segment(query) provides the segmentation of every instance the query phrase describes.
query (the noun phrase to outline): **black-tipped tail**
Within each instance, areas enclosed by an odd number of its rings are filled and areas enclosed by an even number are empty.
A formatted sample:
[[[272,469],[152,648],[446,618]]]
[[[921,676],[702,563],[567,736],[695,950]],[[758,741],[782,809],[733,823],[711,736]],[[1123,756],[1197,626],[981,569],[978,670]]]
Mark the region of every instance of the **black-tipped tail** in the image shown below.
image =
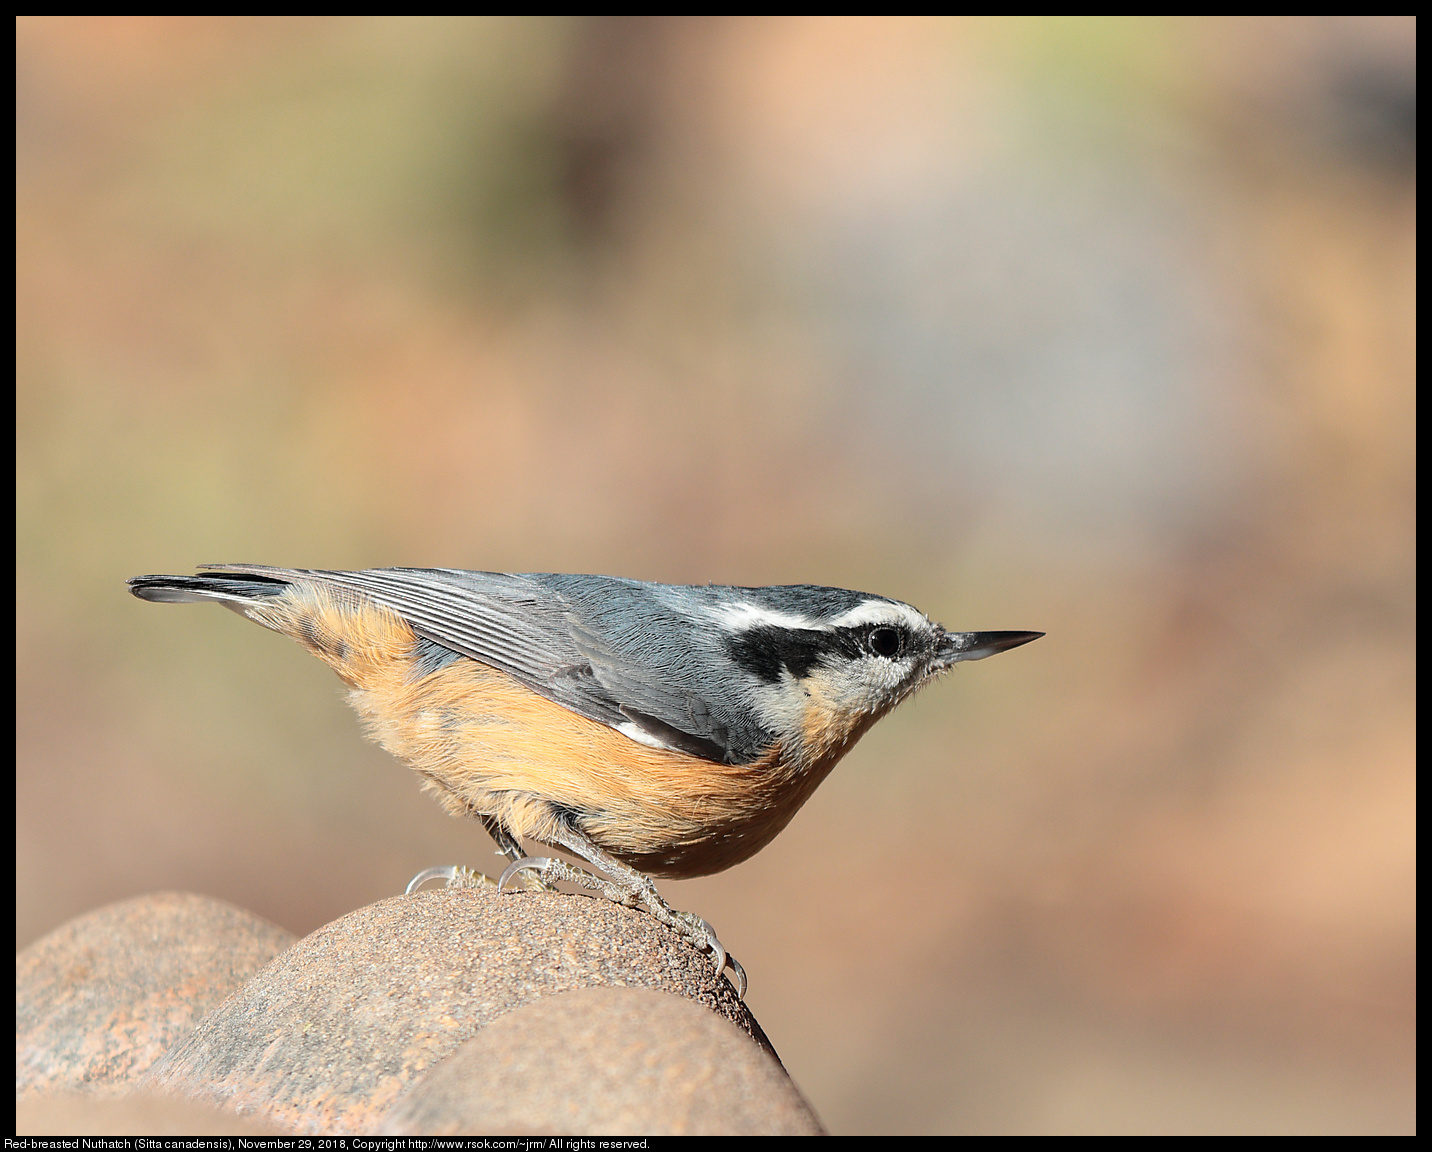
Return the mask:
[[[288,585],[281,580],[251,575],[237,575],[215,576],[146,575],[132,578],[127,581],[129,589],[134,596],[146,601],[168,603],[180,603],[214,601],[221,603],[262,599],[280,595]]]

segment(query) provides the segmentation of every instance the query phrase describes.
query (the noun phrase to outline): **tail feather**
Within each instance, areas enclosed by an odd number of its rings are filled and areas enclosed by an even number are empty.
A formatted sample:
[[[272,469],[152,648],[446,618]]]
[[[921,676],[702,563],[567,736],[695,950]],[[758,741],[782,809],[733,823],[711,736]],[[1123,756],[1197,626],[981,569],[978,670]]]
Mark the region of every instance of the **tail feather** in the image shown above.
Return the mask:
[[[253,575],[211,576],[147,575],[131,578],[127,583],[132,594],[145,601],[168,603],[183,603],[213,601],[224,603],[238,603],[271,598],[282,594],[289,585],[285,581]]]

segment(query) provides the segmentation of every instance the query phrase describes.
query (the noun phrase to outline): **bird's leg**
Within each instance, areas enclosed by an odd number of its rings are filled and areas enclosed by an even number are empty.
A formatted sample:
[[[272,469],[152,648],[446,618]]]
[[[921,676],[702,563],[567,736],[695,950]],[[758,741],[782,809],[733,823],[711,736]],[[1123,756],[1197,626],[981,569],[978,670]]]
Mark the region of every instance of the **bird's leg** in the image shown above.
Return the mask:
[[[525,858],[526,854],[517,838],[497,817],[486,814],[479,814],[479,819],[498,847],[501,854],[507,857],[510,863],[503,876],[512,871],[512,865]],[[541,891],[556,891],[556,884],[539,873],[525,875],[523,878],[529,887]],[[503,885],[500,880],[498,886],[500,891]]]
[[[606,880],[554,858],[528,857],[514,861],[499,880],[499,890],[520,872],[535,871],[543,881],[568,880],[627,907],[639,907],[665,925],[674,929],[700,951],[710,953],[718,975],[729,965],[733,972],[732,982],[742,999],[747,985],[744,969],[724,948],[710,925],[696,914],[672,909],[660,895],[650,878],[617,860],[575,829],[564,824],[551,839],[552,844],[568,850],[607,874],[612,879]]]
[[[478,814],[478,818],[497,846],[500,854],[505,855],[510,862],[516,862],[526,855],[517,839],[502,823],[497,817],[486,814]]]

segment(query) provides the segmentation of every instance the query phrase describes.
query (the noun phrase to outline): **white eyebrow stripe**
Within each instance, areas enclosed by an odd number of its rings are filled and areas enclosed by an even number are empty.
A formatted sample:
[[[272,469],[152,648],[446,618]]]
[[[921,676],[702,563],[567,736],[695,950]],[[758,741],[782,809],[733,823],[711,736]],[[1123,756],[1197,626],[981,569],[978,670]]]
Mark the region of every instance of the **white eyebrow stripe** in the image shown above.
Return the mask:
[[[805,630],[827,630],[830,624],[796,614],[773,611],[747,602],[719,606],[713,610],[716,617],[722,624],[734,630],[746,630],[762,626],[769,626]]]
[[[928,622],[923,615],[909,606],[899,602],[880,600],[867,600],[830,621],[831,627],[844,627],[883,622],[888,623],[904,622],[915,628],[927,627]]]

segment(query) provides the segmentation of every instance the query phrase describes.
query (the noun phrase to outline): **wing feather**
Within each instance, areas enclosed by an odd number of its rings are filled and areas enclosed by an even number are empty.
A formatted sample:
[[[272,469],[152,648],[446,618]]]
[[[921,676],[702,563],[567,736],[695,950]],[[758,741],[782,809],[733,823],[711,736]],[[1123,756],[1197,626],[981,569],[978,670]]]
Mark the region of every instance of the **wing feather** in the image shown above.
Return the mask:
[[[495,667],[553,701],[616,729],[633,722],[664,745],[711,759],[744,762],[757,756],[769,734],[740,729],[721,706],[719,685],[708,683],[710,666],[687,622],[653,598],[652,586],[612,577],[490,573],[448,569],[373,569],[352,572],[277,568],[253,565],[205,565],[208,570],[244,572],[284,580],[308,580],[363,595],[399,614],[423,637],[462,655]],[[660,627],[642,627],[661,615]],[[621,608],[613,617],[602,609]]]

